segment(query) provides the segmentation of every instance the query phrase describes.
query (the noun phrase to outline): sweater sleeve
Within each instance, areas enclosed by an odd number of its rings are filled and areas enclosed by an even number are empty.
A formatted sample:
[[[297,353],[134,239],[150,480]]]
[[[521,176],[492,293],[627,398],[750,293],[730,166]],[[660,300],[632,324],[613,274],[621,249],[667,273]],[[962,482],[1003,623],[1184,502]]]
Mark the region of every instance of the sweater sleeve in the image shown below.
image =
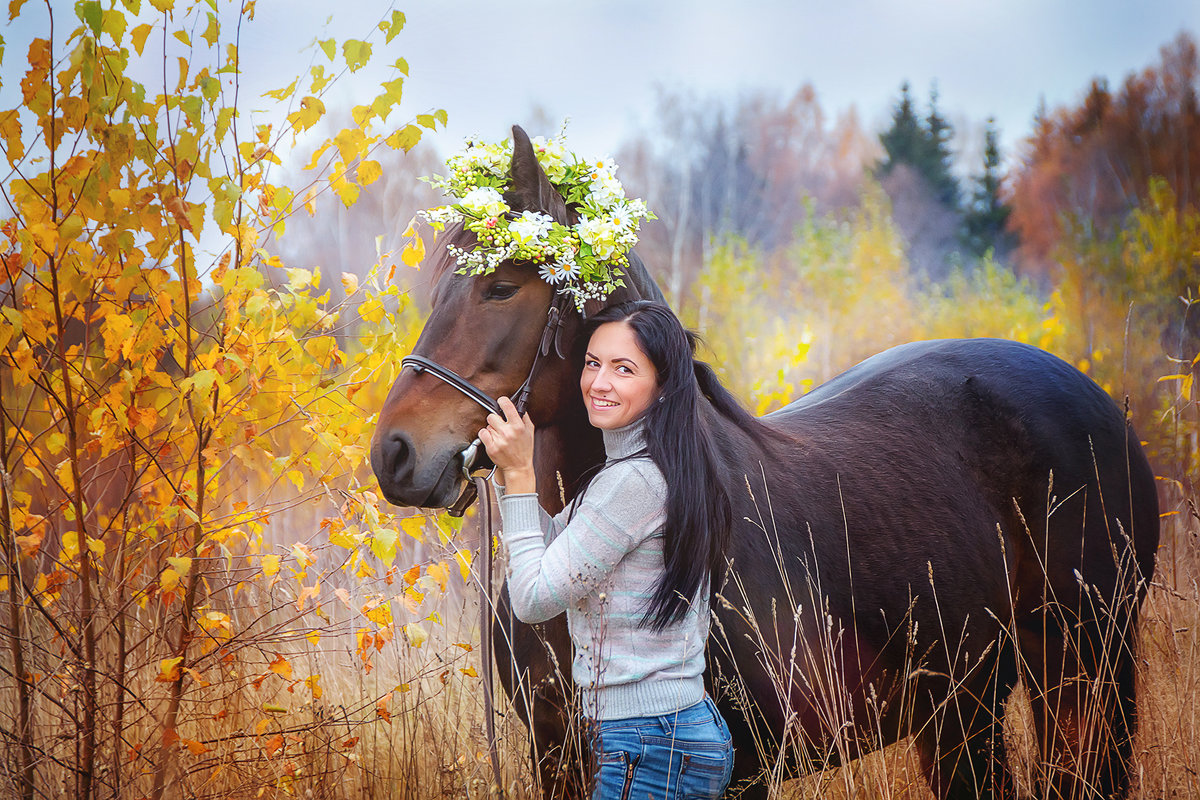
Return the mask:
[[[613,464],[598,473],[572,516],[569,509],[552,519],[541,509],[534,494],[507,494],[501,499],[502,537],[508,550],[508,588],[515,615],[526,623],[542,622],[560,614],[596,590],[628,553],[663,526],[665,508],[665,483],[656,466],[646,458]]]
[[[530,493],[523,495],[512,495],[516,497],[532,497],[537,510],[537,521],[523,520],[523,524],[527,525],[531,524],[538,529],[543,531],[545,543],[548,545],[558,534],[561,528],[561,523],[545,511],[537,501],[537,494]],[[504,498],[508,495],[506,485],[494,481],[493,485],[503,518]],[[529,513],[524,510],[525,504],[517,504],[521,511],[517,513]]]

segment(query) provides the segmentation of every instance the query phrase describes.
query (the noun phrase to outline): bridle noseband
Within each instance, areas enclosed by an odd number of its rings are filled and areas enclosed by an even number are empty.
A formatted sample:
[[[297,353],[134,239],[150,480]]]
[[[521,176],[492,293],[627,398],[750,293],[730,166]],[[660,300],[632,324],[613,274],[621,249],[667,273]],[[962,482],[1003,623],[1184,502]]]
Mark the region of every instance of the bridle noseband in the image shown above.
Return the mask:
[[[525,380],[512,396],[518,415],[523,415],[529,398],[532,383],[541,360],[553,349],[561,359],[565,355],[558,346],[558,333],[562,324],[567,297],[563,294],[555,293],[531,368]],[[418,374],[427,373],[455,389],[490,413],[503,414],[496,399],[450,369],[422,355],[411,354],[402,358],[401,368],[410,367]],[[453,516],[461,516],[476,498],[477,490],[472,479],[475,462],[481,442],[476,438],[458,454],[462,459],[462,473],[466,483],[461,495],[447,510]]]

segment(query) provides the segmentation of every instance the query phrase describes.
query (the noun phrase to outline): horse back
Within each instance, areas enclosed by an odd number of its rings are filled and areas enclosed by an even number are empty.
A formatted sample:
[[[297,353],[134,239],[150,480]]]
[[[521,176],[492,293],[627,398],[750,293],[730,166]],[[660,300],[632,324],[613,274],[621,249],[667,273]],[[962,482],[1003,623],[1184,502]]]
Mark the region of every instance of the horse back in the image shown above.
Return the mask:
[[[1112,592],[1121,575],[1151,576],[1159,529],[1155,476],[1124,413],[1100,386],[1066,362],[1037,348],[1003,339],[930,340],[898,346],[867,360],[762,420],[790,440],[814,462],[837,474],[842,487],[856,475],[870,476],[855,484],[854,501],[887,514],[925,516],[921,503],[938,501],[947,508],[929,508],[932,523],[953,527],[946,545],[966,550],[991,547],[998,526],[1014,556],[1047,568],[1047,576],[1010,576],[1010,583],[1047,577],[1055,589],[1076,586],[1079,576]]]

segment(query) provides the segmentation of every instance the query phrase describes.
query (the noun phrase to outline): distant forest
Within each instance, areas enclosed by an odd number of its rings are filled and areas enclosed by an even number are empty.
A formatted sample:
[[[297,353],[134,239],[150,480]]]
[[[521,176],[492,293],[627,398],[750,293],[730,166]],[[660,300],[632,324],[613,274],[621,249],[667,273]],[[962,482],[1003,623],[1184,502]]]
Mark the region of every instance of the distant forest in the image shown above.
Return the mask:
[[[854,108],[832,113],[819,104],[817,87],[802,85],[787,99],[753,92],[722,101],[665,93],[660,98],[653,126],[613,149],[627,193],[645,198],[658,220],[645,224],[638,250],[677,309],[707,336],[722,374],[749,403],[764,412],[889,344],[932,336],[995,335],[1031,341],[1076,363],[1116,395],[1132,395],[1136,418],[1156,419],[1170,401],[1159,394],[1158,377],[1179,373],[1200,348],[1200,314],[1187,301],[1198,293],[1200,237],[1200,65],[1195,38],[1185,31],[1161,48],[1159,61],[1129,75],[1115,88],[1101,77],[1080,88],[1077,105],[1034,109],[1032,131],[1013,152],[1002,152],[993,120],[968,121],[971,131],[955,131],[934,86],[923,98],[901,78],[886,130],[867,131]],[[398,245],[414,212],[439,201],[419,176],[439,172],[444,156],[424,144],[384,165],[384,173],[349,210],[327,195],[312,218],[294,220],[281,247],[285,262],[325,264],[331,272],[364,270]],[[534,135],[556,133],[557,121],[519,120]],[[419,274],[401,275],[419,300],[426,294]],[[813,342],[796,350],[797,334]]]

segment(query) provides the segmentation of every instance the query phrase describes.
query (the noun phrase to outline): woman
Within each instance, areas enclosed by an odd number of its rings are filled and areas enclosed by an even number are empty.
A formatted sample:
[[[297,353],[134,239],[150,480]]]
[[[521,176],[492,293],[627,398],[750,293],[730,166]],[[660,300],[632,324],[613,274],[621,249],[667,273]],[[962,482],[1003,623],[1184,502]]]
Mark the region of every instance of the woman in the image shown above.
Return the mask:
[[[729,781],[733,756],[730,732],[703,687],[704,653],[708,633],[710,589],[719,585],[731,523],[730,505],[709,432],[700,412],[705,394],[721,412],[747,416],[704,364],[693,360],[696,340],[664,304],[638,300],[604,310],[590,320],[580,386],[591,424],[603,432],[607,460],[569,507],[553,519],[539,506],[533,464],[534,429],[528,415],[520,419],[508,398],[499,400],[505,417],[492,413],[479,436],[501,474],[502,537],[508,550],[508,587],[515,615],[527,623],[541,622],[565,611],[575,650],[572,675],[594,732],[598,769],[592,799],[663,797],[719,798]]]

